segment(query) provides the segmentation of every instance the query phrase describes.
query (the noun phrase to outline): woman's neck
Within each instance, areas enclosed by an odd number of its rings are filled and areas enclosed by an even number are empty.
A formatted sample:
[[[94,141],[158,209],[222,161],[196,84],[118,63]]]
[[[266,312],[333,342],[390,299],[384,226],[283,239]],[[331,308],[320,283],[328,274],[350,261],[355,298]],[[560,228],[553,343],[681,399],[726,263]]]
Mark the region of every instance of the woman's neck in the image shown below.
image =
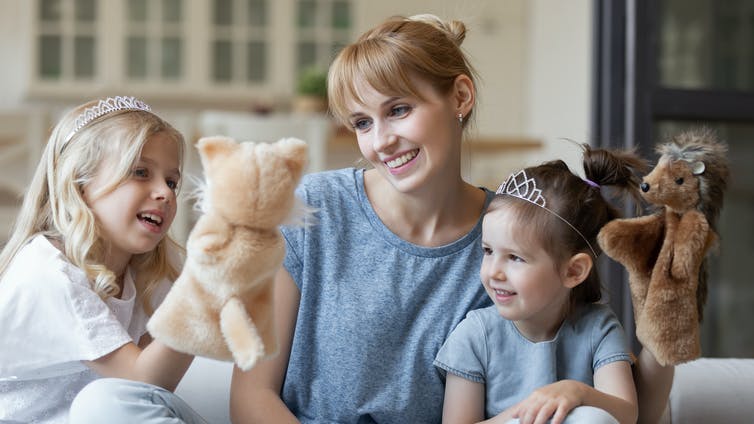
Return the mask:
[[[449,244],[466,234],[476,225],[484,207],[486,196],[484,191],[467,183],[460,179],[450,184],[417,193],[408,194],[399,192],[373,170],[364,172],[365,190],[373,208],[383,223],[394,233],[406,241],[422,246],[433,247]]]

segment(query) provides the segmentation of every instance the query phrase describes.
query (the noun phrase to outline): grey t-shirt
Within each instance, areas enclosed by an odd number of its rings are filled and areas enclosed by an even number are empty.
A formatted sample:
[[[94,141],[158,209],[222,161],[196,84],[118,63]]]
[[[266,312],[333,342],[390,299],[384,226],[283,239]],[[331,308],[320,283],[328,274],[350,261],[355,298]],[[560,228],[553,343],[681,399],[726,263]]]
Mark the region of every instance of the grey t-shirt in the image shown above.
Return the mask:
[[[615,361],[631,361],[624,330],[608,305],[592,304],[583,307],[576,320],[565,320],[553,340],[542,342],[531,342],[523,336],[512,322],[501,317],[494,305],[472,312],[456,327],[438,353],[434,365],[444,373],[449,372],[472,381],[485,384],[486,402],[485,413],[487,418],[495,416],[526,397],[539,387],[565,379],[578,380],[593,387],[593,372],[602,366]]]
[[[289,363],[282,391],[283,401],[302,422],[335,423],[436,423],[441,421],[444,386],[440,375],[431,363],[448,334],[469,311],[490,304],[478,277],[482,253],[480,245],[481,219],[469,233],[453,243],[435,248],[417,246],[406,242],[387,229],[375,213],[364,192],[363,169],[349,169],[306,175],[297,191],[298,196],[317,211],[309,226],[304,228],[283,228],[287,250],[284,266],[300,289],[301,298]],[[487,203],[493,194],[487,190]]]

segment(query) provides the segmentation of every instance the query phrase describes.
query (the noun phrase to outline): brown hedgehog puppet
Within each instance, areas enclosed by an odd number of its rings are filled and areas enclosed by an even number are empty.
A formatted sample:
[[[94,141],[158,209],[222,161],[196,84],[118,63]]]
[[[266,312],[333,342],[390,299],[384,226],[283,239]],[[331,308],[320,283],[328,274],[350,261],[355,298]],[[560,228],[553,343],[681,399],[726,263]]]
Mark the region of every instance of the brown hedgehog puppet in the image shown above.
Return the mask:
[[[707,129],[695,129],[678,134],[668,141],[657,146],[656,150],[660,157],[654,169],[644,177],[641,186],[641,197],[659,209],[653,214],[634,218],[614,220],[605,225],[598,235],[598,241],[604,252],[627,268],[635,318],[637,338],[656,358],[661,365],[675,365],[698,358],[701,354],[700,335],[700,324],[707,294],[706,255],[717,242],[716,225],[729,175],[726,144],[718,140],[714,133]]]

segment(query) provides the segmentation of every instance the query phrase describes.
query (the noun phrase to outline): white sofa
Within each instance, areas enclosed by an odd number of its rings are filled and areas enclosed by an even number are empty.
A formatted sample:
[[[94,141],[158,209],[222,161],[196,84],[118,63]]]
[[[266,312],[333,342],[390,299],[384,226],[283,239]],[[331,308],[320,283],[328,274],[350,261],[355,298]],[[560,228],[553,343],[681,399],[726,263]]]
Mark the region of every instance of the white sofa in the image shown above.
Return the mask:
[[[754,422],[754,359],[733,359],[702,358],[677,367],[667,409],[660,424],[685,424],[750,423]],[[197,357],[175,392],[182,397],[212,424],[222,424],[229,423],[229,391],[232,368],[231,364]]]

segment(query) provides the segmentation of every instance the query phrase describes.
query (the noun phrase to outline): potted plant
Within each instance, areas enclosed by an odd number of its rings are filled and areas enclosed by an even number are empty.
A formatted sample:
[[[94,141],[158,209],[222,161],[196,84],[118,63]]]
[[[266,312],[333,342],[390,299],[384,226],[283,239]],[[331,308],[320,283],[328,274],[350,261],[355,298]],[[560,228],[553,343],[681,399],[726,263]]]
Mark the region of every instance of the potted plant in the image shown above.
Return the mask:
[[[323,113],[327,111],[327,73],[318,67],[307,67],[301,71],[298,77],[296,88],[296,95],[293,102],[293,108],[295,112],[316,113]]]

